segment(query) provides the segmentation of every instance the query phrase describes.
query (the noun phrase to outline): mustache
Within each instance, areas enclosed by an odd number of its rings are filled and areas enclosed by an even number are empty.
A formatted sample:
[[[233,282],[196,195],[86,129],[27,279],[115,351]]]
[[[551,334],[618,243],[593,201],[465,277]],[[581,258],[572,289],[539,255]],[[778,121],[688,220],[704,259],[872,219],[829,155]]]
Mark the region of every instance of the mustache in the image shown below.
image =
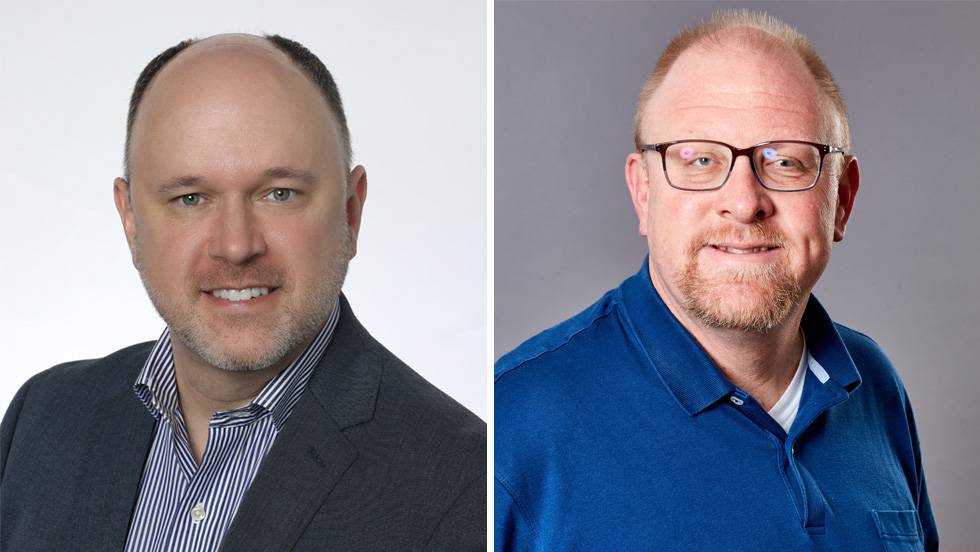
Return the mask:
[[[219,288],[232,283],[238,283],[261,284],[267,287],[281,287],[286,279],[285,273],[278,268],[262,265],[233,266],[225,264],[221,264],[212,269],[196,274],[193,280],[198,289],[207,290]]]
[[[787,247],[788,241],[780,229],[775,225],[766,221],[749,226],[739,225],[726,225],[716,226],[702,230],[692,238],[689,248],[689,254],[694,255],[703,248],[715,244],[727,242],[743,243],[748,242],[756,242],[768,245],[783,248]]]

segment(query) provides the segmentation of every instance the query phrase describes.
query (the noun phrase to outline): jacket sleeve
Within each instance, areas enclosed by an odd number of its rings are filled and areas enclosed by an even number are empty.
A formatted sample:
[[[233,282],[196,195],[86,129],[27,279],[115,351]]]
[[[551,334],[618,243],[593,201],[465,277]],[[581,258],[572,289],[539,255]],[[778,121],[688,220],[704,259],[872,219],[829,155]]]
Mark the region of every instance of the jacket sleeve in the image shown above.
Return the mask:
[[[477,552],[486,550],[487,533],[486,526],[487,495],[486,472],[484,471],[467,485],[446,512],[425,548],[426,552],[446,551]]]
[[[32,379],[23,385],[14,397],[7,410],[0,425],[0,481],[2,481],[5,467],[12,443],[18,420],[26,398],[30,385],[34,380]]]

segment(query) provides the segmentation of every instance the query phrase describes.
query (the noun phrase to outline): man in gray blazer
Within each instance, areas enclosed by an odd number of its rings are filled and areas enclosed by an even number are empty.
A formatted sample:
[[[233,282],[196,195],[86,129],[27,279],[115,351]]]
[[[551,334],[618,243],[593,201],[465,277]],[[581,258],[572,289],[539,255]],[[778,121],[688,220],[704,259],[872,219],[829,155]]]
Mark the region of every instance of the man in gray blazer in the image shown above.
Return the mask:
[[[0,549],[9,550],[481,550],[486,548],[486,424],[416,374],[373,339],[358,322],[340,289],[354,253],[368,181],[363,166],[351,167],[350,138],[337,86],[319,59],[298,43],[278,36],[222,35],[199,41],[185,41],[161,53],[143,70],[133,93],[127,126],[126,173],[114,183],[115,200],[137,269],[167,328],[157,342],[133,346],[98,360],[68,363],[39,374],[18,392],[4,418],[0,435]]]

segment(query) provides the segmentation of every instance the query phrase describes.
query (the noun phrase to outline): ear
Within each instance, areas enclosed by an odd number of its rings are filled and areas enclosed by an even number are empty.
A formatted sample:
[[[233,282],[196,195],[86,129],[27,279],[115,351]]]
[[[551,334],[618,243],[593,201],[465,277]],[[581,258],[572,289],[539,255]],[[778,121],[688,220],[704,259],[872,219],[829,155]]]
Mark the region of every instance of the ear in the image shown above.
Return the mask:
[[[358,165],[350,173],[347,187],[348,193],[346,208],[348,230],[351,241],[351,258],[355,257],[357,250],[357,239],[362,218],[362,212],[367,192],[367,182],[366,171],[363,166]]]
[[[114,199],[117,211],[119,214],[130,250],[132,259],[134,266],[136,265],[134,239],[135,241],[135,223],[130,194],[130,187],[128,182],[121,178],[116,178],[114,182]]]
[[[643,236],[647,236],[647,223],[649,192],[649,181],[644,158],[642,153],[633,153],[628,156],[625,168],[625,176],[639,221],[639,233]]]
[[[838,183],[838,193],[835,220],[834,241],[838,242],[844,239],[845,227],[853,208],[854,202],[860,183],[860,177],[857,159],[853,156],[845,156],[845,163],[841,178]]]

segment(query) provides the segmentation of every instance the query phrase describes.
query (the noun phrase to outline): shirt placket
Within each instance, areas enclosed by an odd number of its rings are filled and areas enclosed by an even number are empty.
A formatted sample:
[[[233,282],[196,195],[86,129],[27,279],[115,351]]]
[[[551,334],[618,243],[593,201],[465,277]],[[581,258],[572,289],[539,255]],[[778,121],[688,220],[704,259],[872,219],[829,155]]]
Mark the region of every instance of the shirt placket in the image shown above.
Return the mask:
[[[773,451],[776,456],[776,463],[783,472],[780,476],[786,484],[787,492],[798,513],[803,530],[809,534],[823,534],[825,527],[825,501],[815,485],[805,477],[806,472],[798,466],[794,444],[779,425],[757,401],[740,389],[736,389],[729,398],[731,405],[755,424],[774,443]],[[799,417],[793,423],[799,421]]]
[[[257,414],[246,408],[216,413],[210,423],[208,433],[208,445],[200,465],[195,463],[185,439],[176,440],[175,454],[179,469],[186,478],[187,484],[174,512],[171,536],[165,550],[176,552],[216,550],[224,531],[224,526],[231,520],[231,513],[224,510],[235,506],[228,502],[229,497],[219,492],[225,482],[223,476],[238,460],[238,453],[248,438],[250,427],[259,420]]]

